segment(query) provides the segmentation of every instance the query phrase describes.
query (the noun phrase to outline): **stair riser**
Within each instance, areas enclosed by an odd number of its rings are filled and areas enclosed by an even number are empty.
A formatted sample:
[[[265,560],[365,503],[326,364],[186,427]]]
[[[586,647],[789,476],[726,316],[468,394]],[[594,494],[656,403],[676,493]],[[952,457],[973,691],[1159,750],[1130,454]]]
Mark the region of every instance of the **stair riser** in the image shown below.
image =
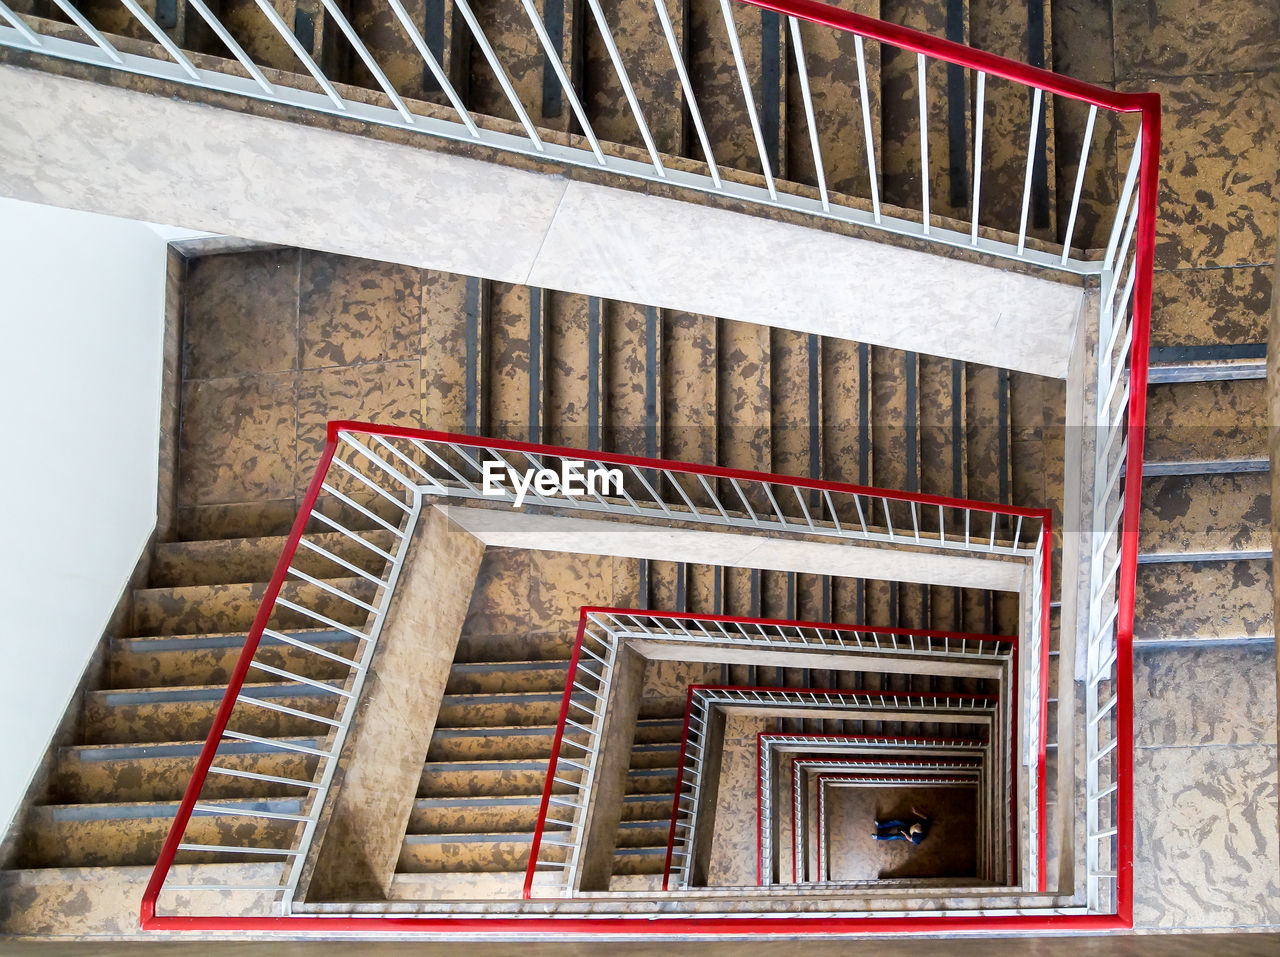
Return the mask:
[[[218,701],[207,701],[126,705],[107,705],[101,693],[93,693],[87,700],[84,714],[85,744],[115,744],[173,740],[200,740],[207,736],[219,705]],[[327,732],[328,725],[260,708],[240,702],[237,706],[229,725],[230,729],[262,737],[306,737]],[[272,697],[272,703],[332,718],[336,705],[336,696],[320,692],[312,696]]]
[[[287,540],[284,536],[266,538],[164,543],[158,545],[150,572],[149,585],[153,587],[179,587],[222,584],[228,582],[264,582],[271,578]],[[339,533],[307,535],[306,540],[374,575],[381,576],[385,560],[369,549]],[[351,571],[300,545],[291,563],[293,567],[319,578],[344,578],[351,576]],[[390,551],[395,540],[390,532],[364,532],[363,539],[385,551]]]
[[[254,621],[266,590],[265,583],[140,590],[134,594],[134,630],[137,635],[181,635],[230,633],[247,630]],[[369,615],[367,610],[310,584],[287,582],[281,590],[281,597],[344,624],[359,628]],[[277,607],[270,620],[273,627],[299,629],[318,626],[316,620],[282,607]],[[369,604],[374,594],[373,586],[361,579],[333,580],[332,585]]]
[[[37,814],[25,837],[17,866],[75,867],[149,865],[157,859],[171,823],[171,817],[92,821],[60,822],[44,820]],[[289,848],[295,839],[296,824],[238,816],[208,817],[193,816],[183,841],[194,843]],[[218,860],[220,856],[182,852],[178,863],[198,863]]]
[[[146,688],[227,683],[243,650],[239,646],[198,650],[167,650],[148,652],[145,643],[114,642],[109,663],[109,680],[113,688]],[[254,659],[266,665],[318,680],[345,680],[350,670],[348,665],[265,638],[262,638]],[[331,653],[352,659],[360,652],[357,642],[325,642],[317,646]],[[247,683],[277,681],[276,676],[252,669],[245,678]]]
[[[59,764],[53,786],[52,799],[60,803],[104,803],[114,801],[175,801],[182,797],[195,768],[195,757],[109,761],[79,761],[72,757],[64,757]],[[228,755],[218,757],[214,764],[231,769],[311,781],[315,771],[315,757],[282,754]],[[204,798],[244,798],[274,796],[304,796],[308,790],[210,772],[201,793]]]

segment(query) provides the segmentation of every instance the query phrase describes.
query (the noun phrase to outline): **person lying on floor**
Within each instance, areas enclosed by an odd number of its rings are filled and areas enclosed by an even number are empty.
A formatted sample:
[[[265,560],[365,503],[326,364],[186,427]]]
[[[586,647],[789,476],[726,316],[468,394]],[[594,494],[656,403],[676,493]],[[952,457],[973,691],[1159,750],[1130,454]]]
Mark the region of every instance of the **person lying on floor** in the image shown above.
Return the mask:
[[[927,837],[932,819],[927,815],[912,807],[912,819],[902,820],[876,821],[875,839],[879,841],[890,841],[901,840],[908,841],[917,846]]]

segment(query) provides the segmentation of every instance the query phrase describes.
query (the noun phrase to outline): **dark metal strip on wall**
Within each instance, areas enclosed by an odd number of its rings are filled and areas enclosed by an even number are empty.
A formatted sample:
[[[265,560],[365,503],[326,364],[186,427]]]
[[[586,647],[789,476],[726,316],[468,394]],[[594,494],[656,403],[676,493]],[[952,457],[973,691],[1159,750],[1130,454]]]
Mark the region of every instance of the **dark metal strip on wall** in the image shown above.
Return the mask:
[[[773,174],[782,176],[781,135],[783,90],[782,86],[784,76],[782,18],[777,12],[761,9],[761,125],[767,158]]]
[[[544,117],[559,117],[563,110],[563,96],[558,77],[549,58],[544,57],[542,85],[542,113]],[[563,62],[565,22],[564,0],[544,0],[543,13],[544,24],[553,49]]]
[[[486,319],[488,311],[486,302],[487,284],[484,280],[468,276],[465,287],[465,339],[464,428],[469,434],[478,435],[486,434],[486,424],[484,413],[485,362],[483,352],[487,338]]]
[[[546,328],[548,316],[549,293],[545,290],[534,288],[530,290],[529,334],[528,338],[529,350],[529,442],[540,443],[545,442]]]
[[[918,380],[919,370],[919,356],[913,352],[907,352],[905,356],[904,369],[906,384],[905,415],[905,441],[907,464],[907,491],[914,493],[919,492],[921,466],[919,452],[918,432],[919,422],[918,404],[919,398]]]
[[[602,424],[604,419],[603,398],[607,393],[605,375],[602,311],[602,303],[599,297],[589,297],[588,302],[588,352],[587,447],[592,450],[602,449]]]
[[[949,172],[949,204],[954,209],[966,208],[971,199],[971,190],[968,179],[968,165],[969,139],[966,128],[968,109],[968,94],[964,68],[955,64],[947,64],[947,121]],[[947,0],[945,32],[946,38],[957,43],[965,43],[966,0]]]
[[[1031,200],[1032,221],[1035,227],[1043,229],[1048,228],[1050,220],[1047,149],[1047,114],[1051,100],[1047,93],[1040,112],[1037,134],[1037,148],[1033,158]],[[1027,30],[1028,40],[1027,61],[1029,65],[1040,68],[1045,67],[1045,40],[1046,32],[1044,0],[1027,0]],[[1028,105],[1033,94],[1029,91]]]
[[[423,16],[423,35],[429,50],[441,65],[447,63],[444,54],[445,32],[445,5],[448,0],[425,0]],[[422,84],[425,92],[439,92],[441,88],[430,69],[424,63]]]

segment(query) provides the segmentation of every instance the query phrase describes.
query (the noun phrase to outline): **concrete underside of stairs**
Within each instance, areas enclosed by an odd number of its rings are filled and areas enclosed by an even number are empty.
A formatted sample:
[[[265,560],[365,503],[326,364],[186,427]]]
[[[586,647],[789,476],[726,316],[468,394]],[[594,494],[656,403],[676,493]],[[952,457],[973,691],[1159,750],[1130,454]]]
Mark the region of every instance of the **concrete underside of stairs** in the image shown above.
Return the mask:
[[[874,241],[451,154],[175,100],[5,65],[0,66],[0,171],[0,189],[17,198],[260,240],[678,309],[905,349],[928,342],[931,354],[1064,378],[1083,294],[1080,281],[1061,282]],[[146,176],[137,176],[133,160],[146,143]]]

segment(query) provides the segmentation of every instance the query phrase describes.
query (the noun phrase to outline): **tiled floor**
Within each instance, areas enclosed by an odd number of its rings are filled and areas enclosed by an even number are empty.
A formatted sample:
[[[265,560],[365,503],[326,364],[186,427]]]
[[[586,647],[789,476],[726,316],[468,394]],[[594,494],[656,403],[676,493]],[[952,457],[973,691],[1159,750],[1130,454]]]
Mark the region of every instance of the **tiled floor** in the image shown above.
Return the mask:
[[[828,834],[828,871],[832,880],[863,880],[881,878],[917,878],[972,877],[976,874],[976,792],[974,788],[871,788],[829,787],[825,810]],[[919,846],[903,841],[879,842],[872,835],[873,822],[909,819],[914,808],[930,818],[930,831]]]

